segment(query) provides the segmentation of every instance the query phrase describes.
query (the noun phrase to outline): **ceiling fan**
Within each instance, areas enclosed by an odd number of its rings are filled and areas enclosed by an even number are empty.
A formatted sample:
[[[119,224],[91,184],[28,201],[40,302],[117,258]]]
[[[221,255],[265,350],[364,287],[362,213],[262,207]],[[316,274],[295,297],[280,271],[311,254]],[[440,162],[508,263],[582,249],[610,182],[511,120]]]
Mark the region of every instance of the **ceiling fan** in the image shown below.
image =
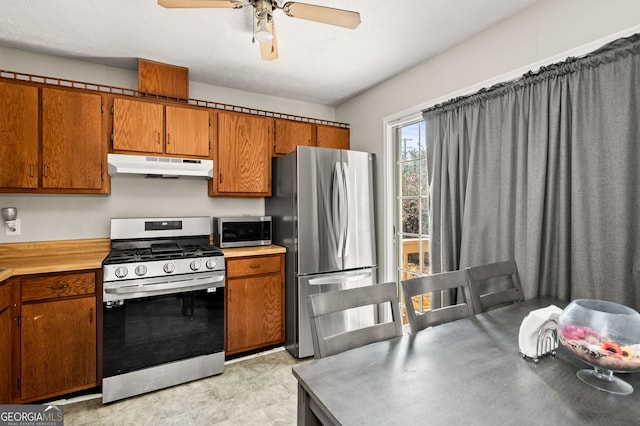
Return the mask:
[[[252,6],[254,10],[255,25],[254,30],[254,37],[260,44],[262,60],[272,60],[278,58],[278,53],[273,14],[274,10],[281,9],[287,16],[338,26],[353,29],[360,24],[360,16],[358,12],[321,6],[291,1],[281,4],[281,0],[158,0],[159,5],[166,8],[232,8],[237,9],[247,6]]]

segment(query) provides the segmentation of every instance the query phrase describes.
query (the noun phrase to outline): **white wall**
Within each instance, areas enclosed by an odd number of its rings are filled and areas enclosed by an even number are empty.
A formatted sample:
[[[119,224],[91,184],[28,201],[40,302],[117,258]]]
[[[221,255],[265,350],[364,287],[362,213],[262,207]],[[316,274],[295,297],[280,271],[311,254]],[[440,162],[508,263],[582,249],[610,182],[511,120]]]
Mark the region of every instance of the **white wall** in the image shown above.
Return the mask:
[[[0,194],[0,207],[14,206],[18,208],[18,217],[21,222],[21,236],[5,236],[4,227],[0,228],[0,243],[32,241],[95,238],[109,237],[109,219],[113,217],[168,216],[200,215],[211,216],[254,214],[264,214],[264,200],[260,198],[229,198],[207,197],[207,181],[190,179],[148,179],[141,176],[117,176],[112,179],[112,191],[110,196],[76,195]],[[137,89],[137,71],[100,65],[92,63],[0,47],[0,70],[59,78],[131,89]],[[190,97],[198,99],[332,121],[335,120],[335,108],[326,106],[308,103],[194,82],[190,82]]]
[[[563,60],[554,58],[559,55],[608,36],[634,28],[640,23],[640,2],[633,0],[541,0],[540,2],[449,50],[406,71],[337,107],[336,112],[337,121],[351,123],[351,149],[375,152],[377,156],[378,182],[377,206],[378,218],[378,250],[381,255],[382,279],[394,279],[391,266],[392,251],[382,249],[384,241],[391,237],[384,232],[382,212],[390,210],[390,201],[385,205],[383,189],[385,183],[382,179],[385,161],[385,122],[418,112],[437,99],[443,100],[451,95],[464,93],[466,88],[477,90],[484,82],[488,82],[519,69],[544,62],[548,58],[553,58],[553,62]]]

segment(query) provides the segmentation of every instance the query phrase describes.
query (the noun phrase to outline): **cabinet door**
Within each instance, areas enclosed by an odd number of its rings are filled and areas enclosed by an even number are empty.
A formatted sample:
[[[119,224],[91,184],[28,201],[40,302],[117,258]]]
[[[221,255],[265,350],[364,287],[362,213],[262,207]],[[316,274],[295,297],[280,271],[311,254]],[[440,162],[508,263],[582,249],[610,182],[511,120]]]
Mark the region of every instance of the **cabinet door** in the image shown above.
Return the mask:
[[[12,324],[11,317],[11,304],[10,295],[11,283],[0,284],[0,367],[0,395],[0,404],[7,404],[11,401],[12,380],[12,361],[12,344],[11,328]]]
[[[42,156],[43,160],[42,181],[42,188],[67,189],[87,189],[98,190],[102,188],[102,175],[103,153],[102,110],[102,95],[67,90],[42,88]]]
[[[317,126],[316,134],[317,138],[317,146],[320,147],[340,149],[350,149],[350,129],[328,126]]]
[[[85,297],[75,299],[57,300],[40,303],[23,304],[21,312],[22,317],[21,334],[21,352],[22,356],[21,371],[22,384],[21,391],[22,400],[61,392],[70,392],[95,385],[97,380],[96,369],[96,297]]]
[[[267,196],[271,195],[271,165],[270,128],[272,120],[268,118],[224,111],[218,114],[217,185],[217,192],[221,195],[246,195]]]
[[[275,133],[274,154],[286,154],[295,150],[296,146],[312,146],[312,125],[308,123],[289,120],[277,119],[275,121]]]
[[[166,120],[166,131],[165,150],[167,154],[208,157],[210,152],[209,147],[209,113],[207,110],[172,106],[165,106]]]
[[[282,342],[284,338],[283,315],[283,294],[282,275],[278,273],[267,275],[233,279],[229,279],[227,285],[227,346],[226,351],[230,354]]]
[[[0,82],[0,188],[38,188],[38,129],[39,115],[38,108],[38,88],[31,86]]]
[[[152,153],[163,153],[163,105],[147,102],[143,102],[129,99],[115,98],[113,106],[113,150]]]

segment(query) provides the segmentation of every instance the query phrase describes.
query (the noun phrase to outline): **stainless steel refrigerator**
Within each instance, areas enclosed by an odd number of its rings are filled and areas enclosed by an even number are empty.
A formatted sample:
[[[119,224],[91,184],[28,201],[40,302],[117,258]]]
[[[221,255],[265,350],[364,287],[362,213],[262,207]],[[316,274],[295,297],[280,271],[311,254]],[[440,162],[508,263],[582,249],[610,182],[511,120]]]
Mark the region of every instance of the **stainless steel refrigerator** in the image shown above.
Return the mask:
[[[314,355],[306,299],[307,295],[341,289],[376,284],[377,263],[376,259],[374,205],[374,154],[363,152],[311,147],[299,147],[293,152],[273,160],[273,196],[265,199],[265,213],[272,217],[273,242],[286,247],[285,276],[285,305],[286,347],[294,356],[302,358]],[[347,314],[334,314],[325,321],[325,328],[336,331],[373,324],[377,318],[377,309],[366,307],[351,311]]]

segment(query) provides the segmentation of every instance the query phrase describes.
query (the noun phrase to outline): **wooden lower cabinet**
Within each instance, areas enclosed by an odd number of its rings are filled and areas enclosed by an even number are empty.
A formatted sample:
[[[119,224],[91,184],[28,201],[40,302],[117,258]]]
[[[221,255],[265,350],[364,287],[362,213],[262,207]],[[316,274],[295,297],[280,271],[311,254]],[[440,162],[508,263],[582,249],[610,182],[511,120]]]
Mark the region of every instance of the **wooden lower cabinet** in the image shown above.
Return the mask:
[[[227,259],[226,308],[226,318],[225,353],[229,355],[278,344],[284,342],[284,254],[269,255]]]
[[[98,385],[97,352],[97,311],[96,292],[97,274],[95,270],[70,273],[50,274],[21,278],[21,305],[18,326],[20,336],[19,353],[12,352],[20,358],[18,395],[17,402],[26,402],[44,399],[94,387]]]
[[[12,371],[11,367],[12,353],[11,314],[11,281],[6,281],[0,284],[0,404],[8,404],[11,402],[12,380]]]

